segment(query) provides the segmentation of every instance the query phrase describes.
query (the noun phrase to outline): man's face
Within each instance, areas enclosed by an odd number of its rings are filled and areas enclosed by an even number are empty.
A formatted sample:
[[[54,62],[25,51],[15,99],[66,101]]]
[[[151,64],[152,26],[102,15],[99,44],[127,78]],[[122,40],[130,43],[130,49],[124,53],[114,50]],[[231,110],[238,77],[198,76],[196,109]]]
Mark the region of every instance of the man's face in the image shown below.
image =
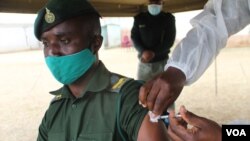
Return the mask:
[[[86,24],[88,23],[82,21],[78,19],[80,18],[74,18],[63,22],[59,24],[47,31],[41,34],[41,41],[43,42],[44,46],[44,53],[45,57],[48,56],[62,56],[76,53],[88,47],[90,42],[87,34],[88,32]]]

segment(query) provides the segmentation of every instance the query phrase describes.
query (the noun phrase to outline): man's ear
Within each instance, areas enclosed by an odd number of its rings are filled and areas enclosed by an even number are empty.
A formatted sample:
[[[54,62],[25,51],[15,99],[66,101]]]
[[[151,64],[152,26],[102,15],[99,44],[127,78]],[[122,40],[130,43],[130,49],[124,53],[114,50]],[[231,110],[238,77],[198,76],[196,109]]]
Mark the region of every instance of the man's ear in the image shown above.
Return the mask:
[[[101,47],[103,41],[103,37],[100,35],[95,35],[93,41],[92,46],[91,47],[94,54],[97,54],[98,51]]]

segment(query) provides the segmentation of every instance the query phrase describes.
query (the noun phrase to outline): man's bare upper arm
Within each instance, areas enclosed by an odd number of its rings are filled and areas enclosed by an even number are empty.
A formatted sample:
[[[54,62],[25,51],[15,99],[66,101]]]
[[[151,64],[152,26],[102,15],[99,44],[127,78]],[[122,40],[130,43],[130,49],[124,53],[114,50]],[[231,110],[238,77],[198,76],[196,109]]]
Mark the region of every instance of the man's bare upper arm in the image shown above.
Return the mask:
[[[138,136],[137,141],[169,141],[169,139],[167,133],[167,129],[165,125],[162,121],[160,121],[156,123],[151,122],[149,117],[150,116],[146,115],[141,125],[140,129],[138,133]]]

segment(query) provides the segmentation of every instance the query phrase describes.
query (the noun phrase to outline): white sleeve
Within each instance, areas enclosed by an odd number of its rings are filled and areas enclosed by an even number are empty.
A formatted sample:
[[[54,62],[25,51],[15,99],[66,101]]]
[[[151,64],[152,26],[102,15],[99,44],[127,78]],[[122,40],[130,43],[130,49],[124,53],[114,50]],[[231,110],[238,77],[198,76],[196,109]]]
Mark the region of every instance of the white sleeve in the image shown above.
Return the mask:
[[[165,70],[170,66],[177,68],[182,70],[186,77],[186,85],[191,84],[197,80],[205,71],[211,63],[213,59],[226,44],[228,39],[228,37],[244,28],[244,27],[250,23],[250,15],[249,8],[250,0],[209,0],[206,4],[202,12],[195,17],[190,21],[193,28],[188,32],[186,36],[177,46],[174,50],[169,60],[165,67]]]

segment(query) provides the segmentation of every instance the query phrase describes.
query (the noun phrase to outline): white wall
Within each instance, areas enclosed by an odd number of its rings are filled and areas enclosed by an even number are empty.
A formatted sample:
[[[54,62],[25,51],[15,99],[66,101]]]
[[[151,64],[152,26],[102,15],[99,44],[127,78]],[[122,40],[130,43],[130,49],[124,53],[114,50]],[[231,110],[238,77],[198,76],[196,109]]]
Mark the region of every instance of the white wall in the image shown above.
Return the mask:
[[[23,50],[34,49],[39,48],[39,43],[35,38],[33,34],[33,25],[31,25],[27,27],[16,25],[8,26],[4,25],[0,25],[0,52],[7,52]]]
[[[35,37],[33,31],[33,25],[35,18],[35,14],[14,14],[4,13],[0,13],[0,53],[3,52],[9,52],[23,50],[35,49],[40,48],[40,44],[39,42]]]

